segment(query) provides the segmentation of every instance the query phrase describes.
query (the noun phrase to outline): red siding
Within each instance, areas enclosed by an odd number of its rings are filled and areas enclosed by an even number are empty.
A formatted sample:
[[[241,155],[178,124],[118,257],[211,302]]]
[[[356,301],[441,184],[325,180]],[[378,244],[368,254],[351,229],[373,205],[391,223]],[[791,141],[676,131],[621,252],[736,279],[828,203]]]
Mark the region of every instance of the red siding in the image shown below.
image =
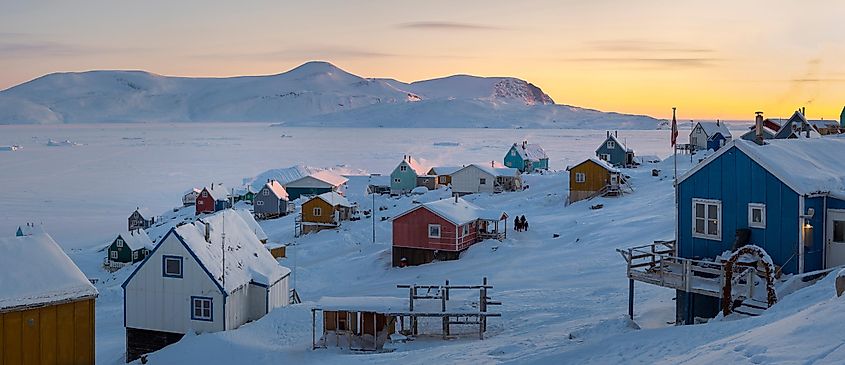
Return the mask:
[[[393,246],[436,250],[455,251],[462,251],[477,241],[477,223],[470,223],[469,235],[460,238],[460,228],[422,207],[415,210],[393,221]],[[440,238],[428,238],[428,224],[439,224],[441,227],[441,233]],[[456,231],[458,231],[459,238],[456,245]]]
[[[213,213],[215,208],[215,202],[211,195],[206,193],[204,188],[204,191],[197,197],[195,206],[196,208],[196,214],[207,213]],[[205,197],[202,196],[205,195]]]

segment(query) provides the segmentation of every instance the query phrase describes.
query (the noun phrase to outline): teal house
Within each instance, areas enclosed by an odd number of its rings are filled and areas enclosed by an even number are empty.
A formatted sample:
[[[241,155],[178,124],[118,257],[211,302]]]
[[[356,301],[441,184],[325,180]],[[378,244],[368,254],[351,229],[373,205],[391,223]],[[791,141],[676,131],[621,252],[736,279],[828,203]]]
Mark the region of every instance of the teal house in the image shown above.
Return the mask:
[[[524,173],[529,173],[535,170],[547,170],[549,167],[549,158],[541,146],[537,144],[530,144],[525,141],[518,143],[514,143],[504,158],[504,165],[511,168],[515,168]]]
[[[120,233],[107,248],[108,256],[105,264],[110,268],[116,269],[127,265],[141,261],[146,257],[148,253],[154,249],[154,244],[150,238],[144,230],[141,229],[132,231]]]
[[[840,127],[841,127],[845,128],[845,107],[843,107],[843,109],[840,115]]]
[[[398,164],[391,174],[391,187],[390,191],[391,195],[397,195],[409,193],[418,186],[418,178],[426,176],[427,171],[421,164],[409,155],[406,155],[400,164]]]

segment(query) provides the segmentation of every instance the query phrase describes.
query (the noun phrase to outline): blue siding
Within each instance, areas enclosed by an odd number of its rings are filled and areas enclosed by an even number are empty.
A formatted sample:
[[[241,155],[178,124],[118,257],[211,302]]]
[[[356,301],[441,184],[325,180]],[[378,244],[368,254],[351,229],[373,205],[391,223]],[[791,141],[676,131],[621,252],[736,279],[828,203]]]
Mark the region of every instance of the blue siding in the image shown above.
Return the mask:
[[[503,162],[505,166],[517,169],[522,172],[525,172],[525,165],[524,161],[516,150],[516,146],[512,146],[509,150],[505,157]]]
[[[710,150],[718,151],[725,143],[726,139],[721,133],[717,133],[709,139],[708,138],[707,145],[707,149]]]
[[[615,147],[611,149],[607,147],[607,142],[614,139],[608,137],[602,143],[596,151],[596,156],[598,157],[602,154],[608,154],[609,158],[608,162],[617,166],[626,164],[626,157],[627,151],[621,146],[617,143],[616,143]]]
[[[770,254],[776,265],[784,265],[783,271],[787,273],[796,273],[798,269],[799,220],[798,215],[799,195],[788,187],[735,147],[728,150],[679,185],[679,256],[687,258],[712,258],[732,248],[736,230],[740,228],[748,228],[748,203],[766,203],[766,229],[751,228],[751,243],[762,247]],[[720,241],[697,238],[692,237],[692,198],[714,199],[722,202],[722,236]]]

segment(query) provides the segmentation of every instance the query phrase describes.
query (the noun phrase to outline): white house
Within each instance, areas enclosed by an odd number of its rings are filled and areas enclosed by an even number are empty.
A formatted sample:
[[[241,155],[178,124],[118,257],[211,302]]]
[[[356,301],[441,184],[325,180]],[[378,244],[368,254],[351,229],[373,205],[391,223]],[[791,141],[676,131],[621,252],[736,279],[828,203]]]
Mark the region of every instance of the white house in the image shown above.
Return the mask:
[[[522,189],[522,183],[519,170],[515,168],[494,167],[480,164],[471,164],[455,172],[451,176],[452,192],[460,195],[485,192],[494,193],[505,191],[514,191]]]
[[[690,144],[697,150],[706,150],[711,149],[716,150],[725,144],[729,142],[732,138],[730,131],[725,124],[719,121],[714,122],[697,122],[695,126],[690,133]]]
[[[191,206],[195,205],[197,197],[198,197],[201,192],[201,189],[195,187],[183,193],[182,203],[183,201],[183,206]]]
[[[273,309],[289,304],[289,269],[280,266],[237,212],[227,208],[192,224],[185,224],[172,228],[155,248],[122,285],[124,292],[124,325],[126,329],[127,361],[137,359],[140,355],[160,349],[179,340],[187,332],[210,332],[234,329],[249,321],[259,319]]]

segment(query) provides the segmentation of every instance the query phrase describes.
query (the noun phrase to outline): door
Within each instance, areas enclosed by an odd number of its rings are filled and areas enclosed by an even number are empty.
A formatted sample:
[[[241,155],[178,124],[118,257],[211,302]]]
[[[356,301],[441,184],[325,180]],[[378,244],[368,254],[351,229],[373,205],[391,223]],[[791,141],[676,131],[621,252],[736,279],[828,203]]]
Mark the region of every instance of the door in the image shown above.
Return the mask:
[[[845,210],[828,210],[827,217],[826,248],[825,246],[826,267],[828,268],[841,265],[845,265]]]
[[[614,187],[618,186],[618,175],[617,175],[614,174],[610,176],[610,186],[616,188]]]

